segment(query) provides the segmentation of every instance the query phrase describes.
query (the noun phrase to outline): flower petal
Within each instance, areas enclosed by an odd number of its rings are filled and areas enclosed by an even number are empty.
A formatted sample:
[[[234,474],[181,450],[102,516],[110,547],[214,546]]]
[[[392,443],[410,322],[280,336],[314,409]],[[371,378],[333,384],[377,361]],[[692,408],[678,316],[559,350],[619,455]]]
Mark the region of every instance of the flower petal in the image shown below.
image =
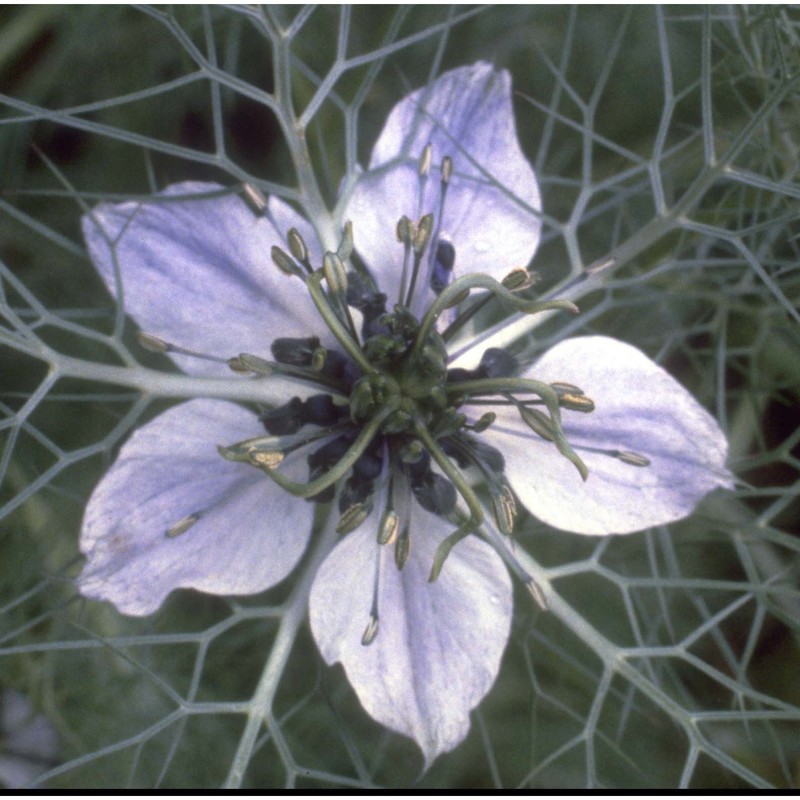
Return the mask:
[[[488,545],[472,536],[458,544],[449,556],[437,581],[427,582],[436,548],[453,527],[415,505],[412,515],[410,557],[402,572],[394,565],[392,547],[380,547],[376,541],[376,514],[339,544],[323,564],[315,580],[310,597],[310,617],[313,634],[327,663],[342,662],[349,680],[366,711],[379,722],[414,739],[423,751],[427,768],[438,755],[455,747],[469,731],[469,713],[493,685],[509,632],[513,601],[509,577],[499,557]],[[376,559],[380,558],[379,631],[373,643],[366,647],[360,643],[370,615]]]
[[[240,197],[231,194],[203,200],[192,195],[223,191],[223,187],[212,183],[187,182],[170,186],[150,202],[102,203],[83,219],[83,230],[90,256],[112,295],[119,295],[115,274],[115,258],[118,265],[125,310],[144,330],[183,347],[226,358],[246,352],[269,356],[270,341],[279,336],[310,336],[320,328],[320,321],[300,282],[281,274],[271,260],[271,246],[284,245],[287,229],[294,226],[302,232],[316,260],[320,257],[313,228],[285,203],[270,197],[267,216],[258,218]],[[227,366],[174,354],[176,365],[195,375],[230,375]]]
[[[675,379],[636,348],[610,338],[599,336],[565,340],[554,347],[527,371],[525,376],[548,382],[562,381],[578,385],[595,402],[596,410],[588,414],[564,410],[563,425],[567,439],[589,468],[589,477],[584,484],[573,465],[523,424],[516,413],[504,407],[486,434],[506,457],[506,474],[523,503],[536,517],[560,529],[594,535],[629,533],[686,517],[707,493],[718,487],[731,488],[731,477],[725,466],[728,441],[716,422]],[[649,466],[635,466],[598,451],[631,451],[650,459]]]
[[[287,494],[252,466],[225,461],[217,451],[216,444],[230,444],[259,434],[261,426],[253,413],[224,401],[195,400],[173,407],[136,431],[121,449],[118,458],[96,488],[89,501],[83,524],[80,545],[88,560],[78,582],[83,595],[112,602],[123,613],[140,616],[153,613],[172,589],[189,587],[216,594],[252,594],[266,589],[282,580],[293,569],[305,549],[311,530],[315,506]],[[168,528],[193,513],[200,519],[185,532],[171,539],[165,533]]]
[[[353,222],[356,247],[370,266],[382,290],[388,294],[391,305],[399,294],[403,249],[395,237],[396,224],[403,214],[413,219],[430,212],[439,217],[440,194],[439,165],[443,156],[451,155],[455,168],[447,194],[441,230],[452,239],[456,252],[455,273],[483,272],[500,280],[514,267],[527,265],[538,245],[541,223],[537,213],[542,206],[537,180],[518,143],[511,99],[511,79],[507,71],[497,71],[489,64],[481,62],[445,73],[427,89],[420,89],[407,96],[393,109],[374,148],[368,171],[359,179],[348,202],[345,217]],[[425,145],[432,144],[433,165],[420,209],[418,163]]]

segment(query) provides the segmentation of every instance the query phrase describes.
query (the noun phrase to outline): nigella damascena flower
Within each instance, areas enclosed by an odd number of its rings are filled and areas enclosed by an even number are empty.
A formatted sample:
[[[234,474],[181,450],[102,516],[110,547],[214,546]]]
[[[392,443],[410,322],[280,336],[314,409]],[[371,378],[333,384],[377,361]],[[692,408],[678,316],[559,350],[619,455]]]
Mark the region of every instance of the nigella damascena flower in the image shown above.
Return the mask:
[[[728,485],[725,438],[713,420],[670,375],[631,346],[600,336],[564,340],[527,367],[503,349],[487,349],[473,364],[452,364],[456,341],[461,352],[476,304],[503,303],[513,311],[574,310],[567,302],[538,303],[524,298],[526,266],[538,245],[540,200],[537,181],[516,140],[508,74],[481,63],[444,74],[427,90],[408,95],[390,114],[368,166],[340,200],[344,224],[338,251],[322,252],[313,226],[275,196],[254,212],[242,197],[211,184],[187,183],[171,186],[149,203],[100,204],[83,222],[90,255],[109,288],[148,334],[142,341],[167,352],[186,373],[250,382],[268,401],[284,390],[283,401],[256,410],[220,399],[195,399],[173,407],[133,433],[89,500],[80,543],[87,560],[79,582],[84,595],[110,601],[124,614],[149,615],[178,586],[226,595],[261,592],[289,576],[308,544],[318,504],[330,504],[342,538],[318,571],[310,595],[310,627],[326,661],[341,662],[365,709],[378,721],[417,740],[427,763],[464,739],[471,710],[492,686],[508,636],[513,605],[509,568],[543,598],[514,557],[510,541],[518,503],[555,528],[592,535],[628,533],[684,517],[710,489]]]

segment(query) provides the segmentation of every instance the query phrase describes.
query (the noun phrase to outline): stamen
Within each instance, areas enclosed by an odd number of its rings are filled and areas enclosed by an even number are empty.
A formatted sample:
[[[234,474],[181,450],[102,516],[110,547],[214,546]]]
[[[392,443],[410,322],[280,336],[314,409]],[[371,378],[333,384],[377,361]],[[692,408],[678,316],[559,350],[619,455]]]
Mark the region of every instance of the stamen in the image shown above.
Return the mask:
[[[559,397],[559,405],[564,408],[585,413],[589,413],[595,410],[595,405],[592,399],[583,395],[564,394]]]
[[[166,529],[165,534],[166,538],[176,538],[189,530],[200,519],[200,513],[196,512],[183,518]]]
[[[352,222],[348,220],[344,224],[342,236],[339,246],[337,249],[337,254],[342,261],[345,262],[350,258],[354,248],[354,244],[353,227]]]
[[[379,524],[377,540],[380,545],[388,545],[395,541],[399,530],[400,524],[398,515],[387,503],[387,507]]]
[[[419,177],[427,177],[429,173],[432,160],[432,147],[430,143],[423,148],[419,163],[418,171]]]
[[[261,467],[271,471],[278,467],[285,457],[283,453],[278,452],[256,451],[250,452],[249,461],[255,466]]]
[[[267,208],[267,200],[263,193],[256,187],[252,184],[243,182],[242,187],[245,201],[256,216],[262,216]]]
[[[525,584],[526,589],[528,590],[537,606],[543,611],[547,611],[548,609],[546,598],[542,589],[536,582],[534,579],[529,577]]]
[[[305,266],[309,271],[311,268],[309,262],[309,251],[304,239],[300,233],[296,228],[290,228],[287,234],[287,242],[290,252],[295,259]]]
[[[348,276],[342,260],[337,253],[328,251],[323,258],[323,273],[328,284],[330,293],[334,299],[334,309],[338,309],[342,318],[349,328],[350,335],[354,341],[358,342],[358,334],[347,303],[348,283]]]
[[[648,467],[651,463],[650,459],[640,454],[630,451],[618,451],[614,454],[617,459],[629,465],[640,467]]]
[[[271,258],[278,269],[285,275],[298,277],[302,280],[305,280],[305,276],[299,265],[284,251],[276,245],[273,245],[271,249]]]
[[[492,493],[493,509],[498,528],[503,535],[512,537],[517,513],[516,501],[508,485],[504,485],[498,495]]]
[[[525,290],[529,288],[541,278],[537,273],[530,272],[526,269],[521,267],[514,269],[503,278],[501,284],[511,291],[516,292]]]
[[[402,303],[407,295],[407,291],[409,276],[409,260],[412,248],[412,243],[416,233],[413,223],[404,215],[399,220],[397,226],[397,235],[398,241],[402,243],[404,247],[404,253],[398,302]]]
[[[316,348],[312,354],[310,368],[315,372],[322,372],[325,366],[328,356],[328,352],[326,348],[322,346]]]
[[[145,349],[151,352],[166,353],[173,353],[195,358],[216,363],[229,364],[229,359],[211,355],[188,349],[168,342],[158,337],[148,333],[139,331],[137,334],[138,343]]]
[[[497,535],[491,525],[487,525],[484,529],[490,542],[503,561],[526,588],[540,609],[546,612],[547,608],[546,597],[542,589],[528,572],[524,569],[516,558],[508,549],[503,537]]]
[[[323,271],[331,293],[339,297],[346,295],[348,283],[346,271],[341,258],[335,253],[330,251],[325,253],[323,260]]]
[[[432,158],[432,147],[428,143],[423,149],[418,164],[418,193],[417,216],[421,215],[423,210],[425,190],[429,175]]]
[[[409,527],[406,523],[395,541],[395,549],[394,553],[395,561],[398,570],[402,571],[408,559],[411,545]]]
[[[346,534],[355,530],[365,521],[372,511],[371,504],[357,503],[348,508],[341,516],[336,526],[337,533],[342,534]]]
[[[328,297],[321,287],[322,272],[319,271],[310,276],[307,282],[307,287],[312,300],[324,322],[346,352],[361,368],[363,372],[370,374],[375,373],[375,369],[365,356],[355,336],[341,322],[335,310],[331,305]]]
[[[430,240],[433,226],[433,215],[427,214],[418,221],[412,242],[412,246],[414,257],[409,288],[403,305],[411,309],[415,289],[418,278],[421,261]]]
[[[368,646],[374,641],[378,634],[379,626],[379,618],[378,607],[380,576],[380,569],[382,553],[381,548],[376,548],[376,554],[375,569],[373,583],[373,594],[369,621],[361,640],[362,646]]]
[[[566,394],[577,395],[585,395],[584,391],[575,385],[567,382],[553,382],[549,385],[561,396]]]
[[[445,156],[441,164],[441,171],[439,201],[435,214],[436,225],[433,234],[433,241],[437,242],[445,238],[442,233],[442,228],[444,217],[445,205],[449,183],[452,175],[453,165],[452,158]],[[428,259],[426,280],[427,284],[433,288],[435,271],[436,260],[439,254],[438,247],[432,249]]]
[[[415,234],[413,240],[413,248],[416,255],[422,255],[425,251],[431,238],[433,223],[433,214],[427,214],[420,218],[417,224]]]
[[[365,630],[360,643],[364,646],[369,646],[377,637],[379,629],[379,621],[377,616],[371,614],[369,622]]]
[[[227,360],[228,368],[239,374],[254,374],[265,377],[278,373],[291,377],[297,380],[330,390],[340,395],[346,395],[349,388],[344,378],[342,364],[338,359],[344,360],[339,353],[329,353],[322,347],[314,348],[311,352],[311,358],[307,356],[308,344],[314,340],[298,340],[283,339],[274,341],[281,343],[273,350],[285,361],[276,363],[248,353],[242,353],[238,356]],[[292,364],[293,359],[301,364]]]
[[[441,165],[441,182],[443,186],[447,186],[449,183],[452,176],[453,168],[453,159],[449,156],[444,156]]]
[[[160,338],[148,333],[141,331],[137,332],[137,339],[140,346],[151,352],[162,353],[166,353],[169,348],[167,342]]]
[[[239,356],[228,360],[229,367],[235,371],[245,371],[258,374],[264,376],[268,376],[274,373],[274,365],[268,361],[252,354],[242,353]]]

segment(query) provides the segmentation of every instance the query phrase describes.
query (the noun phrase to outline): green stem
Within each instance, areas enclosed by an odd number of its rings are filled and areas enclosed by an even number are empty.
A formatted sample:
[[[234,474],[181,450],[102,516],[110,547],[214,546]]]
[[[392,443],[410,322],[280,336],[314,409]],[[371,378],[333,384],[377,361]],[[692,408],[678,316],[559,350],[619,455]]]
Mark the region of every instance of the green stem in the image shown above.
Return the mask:
[[[439,546],[435,555],[429,579],[433,582],[437,578],[449,553],[456,544],[483,523],[483,510],[477,497],[461,473],[453,464],[431,435],[422,422],[417,422],[415,426],[415,432],[433,459],[451,481],[466,503],[471,516],[452,534],[447,537]]]
[[[307,483],[301,483],[293,481],[280,474],[276,469],[264,469],[265,473],[280,486],[294,495],[300,497],[310,497],[315,495],[332,485],[346,474],[365,451],[387,417],[393,413],[399,405],[399,400],[395,400],[385,407],[362,428],[355,440],[343,457],[324,475]]]
[[[436,322],[440,314],[448,308],[464,291],[479,288],[488,289],[494,296],[514,309],[527,314],[533,314],[548,310],[567,310],[577,313],[577,307],[567,300],[536,301],[524,300],[509,290],[499,282],[486,275],[480,274],[467,274],[446,287],[425,313],[410,355],[411,361],[415,358]]]
[[[561,454],[571,462],[579,472],[584,481],[588,476],[588,470],[584,463],[571,447],[566,439],[562,428],[558,394],[549,384],[529,378],[488,378],[460,382],[448,383],[445,388],[448,393],[481,394],[530,393],[538,395],[544,402],[550,414],[553,424],[554,443]]]

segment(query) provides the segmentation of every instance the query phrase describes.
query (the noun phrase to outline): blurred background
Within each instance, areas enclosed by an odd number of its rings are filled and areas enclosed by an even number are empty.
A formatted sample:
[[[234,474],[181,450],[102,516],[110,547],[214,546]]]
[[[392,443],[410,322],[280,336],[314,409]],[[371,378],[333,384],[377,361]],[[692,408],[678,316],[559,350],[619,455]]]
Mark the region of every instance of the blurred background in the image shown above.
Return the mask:
[[[306,627],[301,628],[275,691],[270,727],[242,767],[244,787],[695,787],[797,786],[800,779],[798,524],[800,474],[800,271],[800,11],[789,7],[489,7],[429,6],[139,8],[47,5],[0,7],[0,706],[0,783],[58,787],[219,787],[235,764],[247,706],[269,655],[291,585],[242,602],[178,591],[152,619],[132,620],[77,596],[78,540],[85,501],[131,429],[169,403],[87,379],[52,380],[41,344],[88,363],[120,364],[117,346],[131,346],[135,326],[115,327],[115,307],[84,253],[79,217],[100,200],[145,196],[177,180],[252,181],[269,192],[297,186],[284,126],[263,100],[275,87],[275,68],[289,70],[295,111],[319,103],[307,132],[313,167],[331,208],[342,179],[365,162],[388,111],[404,95],[449,68],[485,59],[512,72],[519,139],[541,182],[545,217],[542,245],[533,264],[545,291],[599,259],[618,258],[603,285],[582,299],[580,318],[549,323],[523,343],[531,354],[564,335],[598,331],[633,343],[664,365],[718,418],[729,437],[737,491],[712,496],[686,522],[621,539],[587,541],[522,517],[518,542],[545,566],[572,565],[555,587],[615,648],[628,670],[612,670],[568,622],[537,612],[520,591],[513,633],[497,683],[475,713],[469,738],[421,776],[422,761],[412,742],[383,730],[362,711],[340,668],[325,667]],[[170,370],[167,359],[135,351],[140,363]]]

